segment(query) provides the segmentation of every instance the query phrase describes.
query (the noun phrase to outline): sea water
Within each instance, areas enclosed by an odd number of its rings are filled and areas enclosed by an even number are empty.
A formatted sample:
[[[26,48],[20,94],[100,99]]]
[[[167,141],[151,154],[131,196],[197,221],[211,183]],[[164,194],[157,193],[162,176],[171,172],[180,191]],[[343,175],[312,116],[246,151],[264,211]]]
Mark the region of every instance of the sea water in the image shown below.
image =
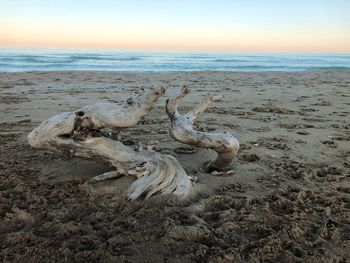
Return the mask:
[[[68,50],[46,49],[6,49],[2,48],[0,51],[0,72],[7,72],[40,71],[70,71],[74,70],[121,71],[158,72],[187,71],[202,71],[206,70],[215,71],[237,71],[241,72],[286,71],[327,70],[350,70],[350,54],[314,54],[288,53],[244,53],[222,52],[144,52],[122,51],[100,50]]]

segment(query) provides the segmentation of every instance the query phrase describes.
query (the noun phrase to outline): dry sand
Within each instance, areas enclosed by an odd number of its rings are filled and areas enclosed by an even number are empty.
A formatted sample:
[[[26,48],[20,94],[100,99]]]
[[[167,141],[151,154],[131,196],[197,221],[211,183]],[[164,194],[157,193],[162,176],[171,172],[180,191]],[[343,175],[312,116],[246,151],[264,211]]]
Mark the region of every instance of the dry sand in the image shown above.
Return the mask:
[[[79,261],[86,262],[245,262],[265,261],[288,262],[346,262],[350,257],[350,72],[262,73],[198,72],[180,73],[39,72],[35,73],[0,73],[0,262],[47,262]],[[159,100],[155,107],[141,124],[122,133],[123,142],[130,144],[158,140],[157,151],[175,155],[188,173],[199,177],[198,195],[182,203],[172,198],[154,197],[146,201],[126,202],[121,194],[122,179],[106,182],[94,188],[86,188],[84,183],[92,177],[109,170],[108,167],[93,162],[32,149],[27,145],[26,138],[28,132],[44,120],[60,112],[74,110],[92,102],[110,100],[123,100],[140,87],[152,85],[162,85],[167,88],[167,94]],[[203,95],[209,92],[223,94],[226,100],[212,105],[197,124],[197,129],[210,131],[227,129],[237,135],[241,144],[239,154],[230,167],[235,171],[233,175],[221,177],[203,173],[202,165],[216,155],[210,150],[198,149],[192,154],[179,153],[176,149],[183,146],[168,135],[169,122],[164,108],[166,99],[183,85],[187,85],[191,91],[181,105],[186,110],[198,103]],[[99,195],[99,189],[105,194]]]

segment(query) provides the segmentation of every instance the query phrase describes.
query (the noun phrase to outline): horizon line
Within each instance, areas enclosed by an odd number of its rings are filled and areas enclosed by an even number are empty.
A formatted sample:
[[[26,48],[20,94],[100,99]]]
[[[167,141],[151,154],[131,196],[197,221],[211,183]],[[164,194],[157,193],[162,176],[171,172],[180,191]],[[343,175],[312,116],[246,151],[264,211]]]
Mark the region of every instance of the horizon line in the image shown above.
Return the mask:
[[[73,51],[77,50],[104,51],[108,51],[113,52],[111,51],[126,52],[155,52],[164,53],[168,52],[171,53],[179,53],[183,52],[185,53],[189,52],[208,53],[250,53],[283,54],[340,54],[338,55],[345,54],[350,54],[350,51],[311,51],[307,50],[303,51],[299,50],[275,50],[277,51],[272,50],[266,51],[268,50],[233,50],[235,49],[230,50],[208,49],[178,49],[154,48],[148,49],[136,48],[132,49],[124,48],[106,48],[98,47],[94,48],[90,47],[56,47],[34,46],[18,46],[14,47],[10,46],[4,46],[0,45],[0,49],[17,50],[69,50]]]

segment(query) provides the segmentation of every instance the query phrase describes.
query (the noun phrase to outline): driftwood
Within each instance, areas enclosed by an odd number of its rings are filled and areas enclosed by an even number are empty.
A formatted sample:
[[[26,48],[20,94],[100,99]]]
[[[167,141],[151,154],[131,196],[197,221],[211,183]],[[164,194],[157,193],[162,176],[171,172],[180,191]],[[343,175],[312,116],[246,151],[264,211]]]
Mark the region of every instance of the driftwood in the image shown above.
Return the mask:
[[[183,88],[180,94],[167,100],[166,105],[166,111],[171,121],[170,134],[174,139],[182,143],[204,148],[209,148],[215,150],[218,154],[216,159],[212,160],[207,166],[209,171],[221,170],[230,164],[238,152],[239,146],[239,142],[233,135],[228,132],[214,133],[201,132],[193,129],[193,123],[208,107],[210,103],[222,100],[222,96],[213,95],[207,94],[199,105],[191,111],[185,114],[180,114],[178,110],[178,103],[180,99],[186,96],[189,92],[187,88]]]
[[[139,198],[147,198],[155,194],[174,194],[181,197],[187,196],[192,188],[192,183],[189,177],[175,158],[169,155],[165,155],[149,150],[136,151],[113,139],[110,129],[117,130],[136,125],[152,108],[157,99],[164,94],[164,89],[152,89],[133,98],[128,99],[126,103],[98,103],[86,106],[74,112],[65,112],[46,120],[31,132],[28,137],[29,144],[33,147],[58,152],[66,152],[73,156],[99,161],[108,164],[116,170],[95,177],[89,181],[94,182],[119,177],[123,175],[131,175],[137,178],[127,191],[128,198],[132,200]]]

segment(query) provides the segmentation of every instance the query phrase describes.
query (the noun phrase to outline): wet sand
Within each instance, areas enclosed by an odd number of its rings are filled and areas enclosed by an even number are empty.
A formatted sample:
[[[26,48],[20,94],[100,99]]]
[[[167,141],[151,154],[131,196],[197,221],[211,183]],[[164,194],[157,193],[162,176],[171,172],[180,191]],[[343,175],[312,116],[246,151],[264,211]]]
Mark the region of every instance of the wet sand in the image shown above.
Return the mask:
[[[0,262],[39,262],[234,262],[346,262],[350,256],[350,72],[258,73],[208,72],[164,73],[62,72],[38,72],[34,73],[0,73]],[[158,140],[157,151],[175,156],[189,174],[198,176],[197,194],[185,201],[155,196],[146,201],[127,202],[122,194],[130,179],[118,179],[87,188],[85,181],[111,169],[94,162],[33,149],[26,142],[26,135],[42,121],[63,111],[71,111],[90,103],[109,100],[114,101],[124,100],[141,87],[163,86],[168,90],[141,124],[122,132],[122,141],[131,145]],[[176,93],[185,84],[192,92],[183,99],[181,110],[187,110],[200,102],[202,96],[209,92],[225,95],[224,102],[215,102],[196,124],[197,129],[205,131],[229,131],[238,136],[241,146],[238,156],[230,166],[235,174],[228,176],[217,176],[205,173],[202,165],[216,155],[211,150],[195,149],[187,154],[178,149],[185,146],[173,140],[168,134],[169,121],[165,111],[165,100]]]

